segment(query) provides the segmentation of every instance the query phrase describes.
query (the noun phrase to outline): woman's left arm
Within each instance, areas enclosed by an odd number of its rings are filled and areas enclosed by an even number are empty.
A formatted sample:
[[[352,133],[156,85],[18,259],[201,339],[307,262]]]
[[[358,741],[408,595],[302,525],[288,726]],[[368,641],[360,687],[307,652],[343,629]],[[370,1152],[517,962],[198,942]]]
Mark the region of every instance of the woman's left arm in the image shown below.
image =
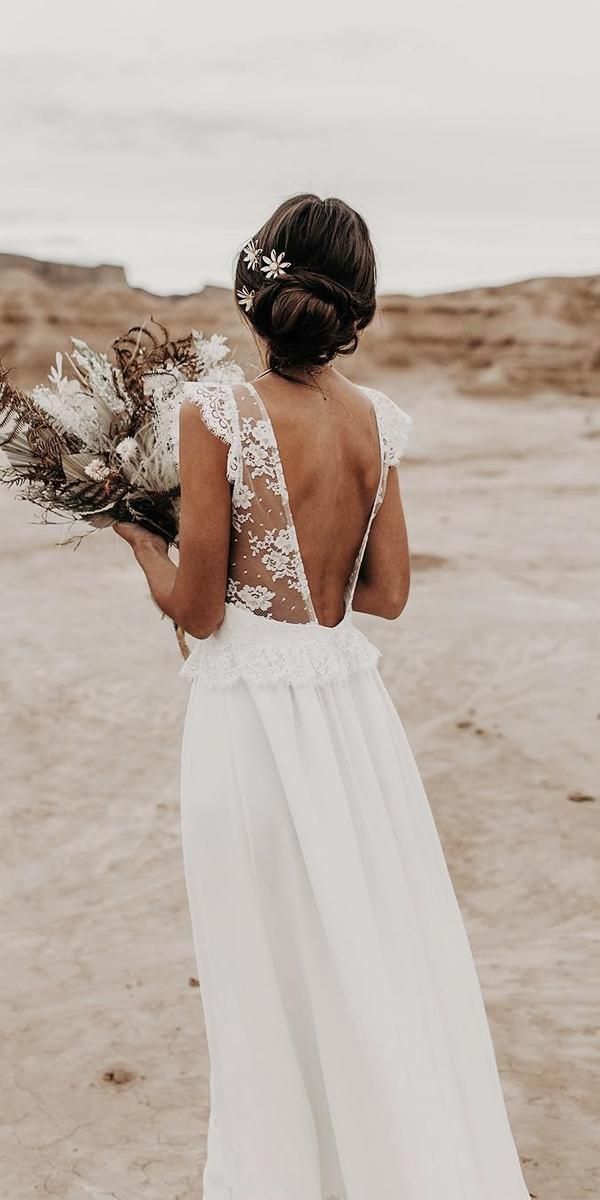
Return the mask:
[[[170,560],[165,540],[131,523],[117,523],[114,530],[132,546],[137,560],[146,576],[152,596],[161,610],[194,637],[207,638],[220,624],[224,615],[230,537],[231,493],[226,471],[228,447],[207,429],[196,406],[184,400],[180,415],[180,465],[181,501],[178,567]]]

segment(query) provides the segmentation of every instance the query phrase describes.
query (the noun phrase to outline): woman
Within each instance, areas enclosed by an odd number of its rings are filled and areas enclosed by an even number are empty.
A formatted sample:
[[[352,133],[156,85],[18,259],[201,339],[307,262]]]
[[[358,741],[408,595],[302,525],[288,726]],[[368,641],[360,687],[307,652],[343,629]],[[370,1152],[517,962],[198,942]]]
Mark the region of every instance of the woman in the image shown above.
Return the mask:
[[[199,640],[182,671],[192,682],[184,730],[181,779],[184,859],[211,1064],[209,1127],[203,1200],[524,1200],[528,1195],[510,1130],[474,963],[427,801],[397,713],[376,668],[378,652],[353,624],[353,609],[393,619],[400,615],[409,593],[409,559],[396,465],[404,448],[409,420],[385,394],[349,383],[331,364],[337,355],[351,353],[376,311],[374,252],[364,220],[340,200],[300,194],[281,205],[239,254],[235,295],[264,357],[265,369],[254,381],[235,386],[186,384],[179,428],[182,502],[179,567],[171,564],[163,541],[129,525],[117,529],[131,543],[159,607]]]

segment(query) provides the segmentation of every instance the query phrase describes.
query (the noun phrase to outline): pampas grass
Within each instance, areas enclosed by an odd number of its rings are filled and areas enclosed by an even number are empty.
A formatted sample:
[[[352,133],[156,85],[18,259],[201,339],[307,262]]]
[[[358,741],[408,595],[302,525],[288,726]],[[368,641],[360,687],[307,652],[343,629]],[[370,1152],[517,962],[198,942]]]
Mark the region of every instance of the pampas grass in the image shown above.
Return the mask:
[[[170,339],[166,329],[154,321],[131,329],[112,343],[112,359],[74,337],[70,355],[57,354],[47,380],[28,393],[13,386],[7,370],[0,364],[0,446],[6,461],[0,469],[0,481],[17,487],[20,495],[40,508],[46,521],[54,516],[72,523],[85,522],[90,529],[105,527],[116,521],[135,521],[164,536],[169,544],[177,544],[179,514],[178,426],[181,382],[199,379],[234,382],[243,379],[241,368],[231,359],[225,338],[216,334],[206,338],[196,330],[181,339]]]
[[[87,526],[88,533],[116,522],[136,522],[163,536],[169,545],[177,545],[180,504],[178,434],[181,382],[202,380],[235,383],[244,378],[240,367],[231,359],[225,338],[217,333],[208,338],[194,330],[185,337],[172,340],[164,326],[154,322],[133,328],[112,343],[112,359],[73,337],[71,354],[57,354],[46,383],[38,385],[29,393],[16,388],[0,362],[0,448],[6,464],[0,467],[0,481],[17,488],[20,496],[38,506],[46,523],[54,519]],[[184,659],[189,652],[183,630],[176,626],[177,641]],[[82,534],[66,540],[80,542]]]

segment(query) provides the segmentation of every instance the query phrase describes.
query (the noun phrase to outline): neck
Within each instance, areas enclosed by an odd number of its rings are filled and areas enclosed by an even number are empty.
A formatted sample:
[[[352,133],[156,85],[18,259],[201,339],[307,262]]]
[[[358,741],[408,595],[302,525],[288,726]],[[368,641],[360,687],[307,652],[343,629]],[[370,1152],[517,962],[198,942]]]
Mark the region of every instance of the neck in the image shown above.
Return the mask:
[[[286,374],[285,378],[291,381],[295,381],[302,384],[310,384],[317,385],[328,376],[333,369],[332,364],[328,363],[321,367],[315,368],[311,370],[307,369],[290,369],[290,373]],[[270,368],[265,368],[257,378],[260,378],[270,373],[277,374]]]

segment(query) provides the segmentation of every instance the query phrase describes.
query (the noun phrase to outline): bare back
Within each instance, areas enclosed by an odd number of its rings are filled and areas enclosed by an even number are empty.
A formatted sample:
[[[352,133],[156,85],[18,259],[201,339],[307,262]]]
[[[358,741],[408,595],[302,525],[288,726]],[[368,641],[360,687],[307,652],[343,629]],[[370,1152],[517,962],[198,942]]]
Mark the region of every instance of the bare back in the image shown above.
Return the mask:
[[[339,623],[344,613],[346,587],[354,566],[374,506],[381,477],[381,451],[379,431],[374,406],[366,392],[331,369],[323,389],[327,398],[316,388],[291,383],[277,376],[261,377],[255,385],[269,414],[277,441],[308,585],[318,622],[327,626]]]
[[[339,624],[350,607],[372,526],[384,498],[389,466],[401,457],[409,419],[380,391],[357,387],[332,370],[326,398],[317,390],[272,376],[235,385],[202,382],[184,385],[184,396],[199,408],[206,428],[229,445],[226,468],[231,490],[231,535],[225,601],[267,618],[290,623],[314,623],[329,627]]]

